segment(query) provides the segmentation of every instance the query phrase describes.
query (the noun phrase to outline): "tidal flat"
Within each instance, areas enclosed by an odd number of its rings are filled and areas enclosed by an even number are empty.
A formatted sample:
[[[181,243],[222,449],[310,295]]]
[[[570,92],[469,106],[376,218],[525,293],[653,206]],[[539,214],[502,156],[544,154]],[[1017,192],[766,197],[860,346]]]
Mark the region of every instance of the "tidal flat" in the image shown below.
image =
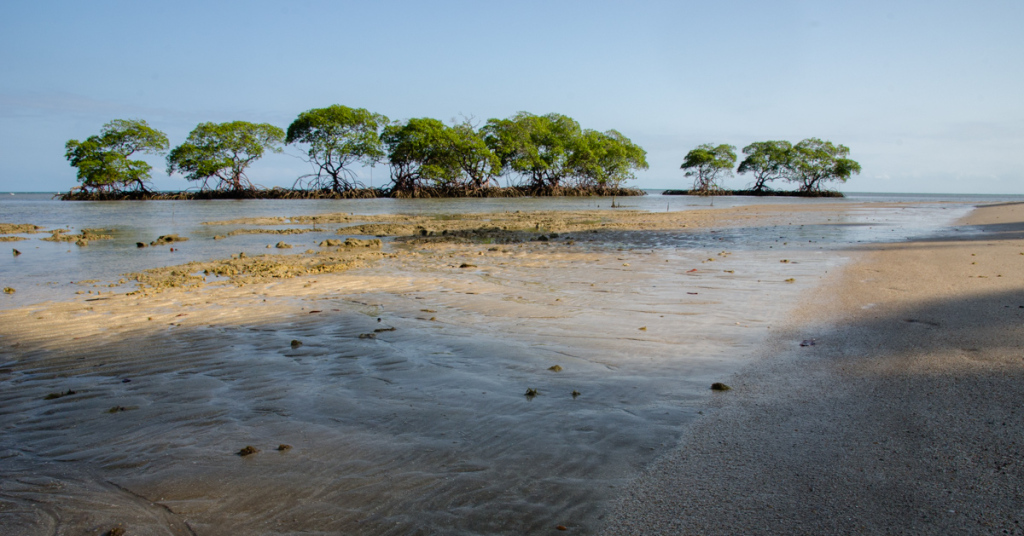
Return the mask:
[[[161,249],[160,263],[111,263],[85,284],[47,286],[12,277],[2,283],[32,290],[0,310],[0,525],[9,532],[29,534],[102,533],[117,525],[145,534],[333,533],[364,534],[506,534],[566,529],[589,534],[602,526],[604,513],[626,483],[673,446],[713,398],[730,395],[709,389],[748,365],[806,291],[815,288],[865,243],[900,240],[946,228],[972,207],[966,203],[814,203],[655,212],[651,210],[494,210],[435,213],[359,214],[327,211],[219,219],[195,216],[192,237],[176,253]],[[98,245],[118,249],[114,259],[153,255],[149,248],[130,249],[156,230],[128,228],[96,216],[80,225],[109,230],[113,238]],[[282,238],[255,230],[308,228],[283,238],[305,237],[295,253],[259,253]],[[269,266],[304,266],[308,270],[215,272],[211,266],[247,266],[253,258]],[[320,246],[327,239],[381,240],[380,245]],[[50,222],[16,221],[46,228]]]

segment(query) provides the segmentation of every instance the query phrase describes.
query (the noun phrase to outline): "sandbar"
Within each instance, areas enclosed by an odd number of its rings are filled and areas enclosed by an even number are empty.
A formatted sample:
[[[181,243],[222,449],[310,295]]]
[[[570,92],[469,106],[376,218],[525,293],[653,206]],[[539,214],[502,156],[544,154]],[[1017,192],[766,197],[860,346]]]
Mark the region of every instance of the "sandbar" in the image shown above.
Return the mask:
[[[734,389],[716,395],[676,448],[648,468],[609,510],[603,534],[1024,534],[1024,357],[1024,204],[979,207],[962,222],[974,232],[955,233],[920,241],[862,247],[855,262],[832,274],[800,304],[786,328],[775,332],[758,360],[728,381]]]

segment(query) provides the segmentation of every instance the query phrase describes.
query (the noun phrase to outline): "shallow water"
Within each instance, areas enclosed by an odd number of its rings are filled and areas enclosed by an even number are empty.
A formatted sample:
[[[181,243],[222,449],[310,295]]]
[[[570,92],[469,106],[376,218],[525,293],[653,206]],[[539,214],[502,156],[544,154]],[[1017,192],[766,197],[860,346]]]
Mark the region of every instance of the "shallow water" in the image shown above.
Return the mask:
[[[309,215],[342,212],[363,215],[392,214],[448,214],[480,212],[611,209],[612,198],[437,199],[425,200],[372,199],[368,200],[243,200],[113,202],[59,202],[49,194],[0,194],[0,223],[32,223],[47,230],[66,228],[76,232],[84,228],[108,229],[114,239],[93,241],[86,248],[71,243],[41,241],[48,234],[20,234],[29,240],[4,243],[22,252],[20,256],[0,255],[0,283],[16,289],[16,294],[0,296],[0,309],[22,306],[52,299],[71,299],[79,290],[104,287],[119,280],[121,274],[187,262],[218,259],[242,252],[251,255],[267,252],[266,247],[283,240],[300,248],[313,245],[326,238],[337,238],[338,224],[317,226],[323,231],[296,235],[237,235],[225,240],[211,240],[243,226],[209,226],[201,222],[258,217]],[[1024,200],[1024,196],[944,196],[853,194],[841,199],[819,199],[715,197],[713,206],[723,208],[751,205],[774,205],[794,203],[810,206],[832,203],[867,207],[836,215],[836,221],[806,231],[807,239],[834,244],[898,240],[925,235],[975,203]],[[663,196],[654,194],[641,197],[619,198],[615,202],[625,208],[646,211],[680,211],[709,208],[711,199],[682,196]],[[657,243],[643,243],[641,247],[699,247],[703,238],[681,235],[656,237]],[[136,242],[148,243],[166,234],[178,234],[191,240],[171,246],[138,249]],[[758,246],[769,236],[756,234],[748,236],[729,235],[732,247]],[[897,211],[880,208],[892,202],[911,201],[917,205]],[[284,225],[280,228],[311,226]]]
[[[674,444],[709,395],[708,384],[722,380],[755,357],[761,344],[803,292],[844,262],[849,247],[928,235],[967,212],[971,203],[924,203],[904,207],[854,203],[831,214],[797,213],[787,225],[732,227],[675,232],[625,231],[582,236],[576,246],[534,243],[508,246],[453,245],[339,274],[265,286],[220,302],[217,293],[198,292],[104,310],[105,301],[50,308],[8,310],[0,334],[0,526],[27,534],[51,534],[60,526],[85,531],[123,521],[129,529],[148,534],[329,533],[370,534],[504,534],[552,531],[557,524],[585,534],[600,526],[602,507],[631,476]],[[82,211],[72,227],[116,227],[119,238],[63,253],[40,245],[40,260],[22,254],[14,277],[19,299],[53,298],[81,286],[44,285],[34,281],[109,277],[110,272],[219,256],[248,247],[254,254],[278,238],[247,234],[219,241],[201,239],[223,231],[198,225],[202,220],[339,211],[338,202],[247,202],[127,209],[118,204],[57,204],[54,211]],[[525,210],[512,199],[480,203],[411,202],[395,212]],[[172,232],[193,236],[177,253],[135,249],[134,241]],[[40,334],[23,327],[36,321],[71,330]],[[12,221],[52,226],[60,214]],[[263,451],[245,458],[233,454],[247,444]],[[593,203],[597,200],[555,200],[554,205]],[[69,391],[76,394],[45,401],[47,393]],[[529,206],[550,210],[546,200],[527,200]],[[273,450],[279,442],[293,445],[285,453]],[[160,227],[170,211],[174,227]],[[470,259],[476,268],[457,268]]]

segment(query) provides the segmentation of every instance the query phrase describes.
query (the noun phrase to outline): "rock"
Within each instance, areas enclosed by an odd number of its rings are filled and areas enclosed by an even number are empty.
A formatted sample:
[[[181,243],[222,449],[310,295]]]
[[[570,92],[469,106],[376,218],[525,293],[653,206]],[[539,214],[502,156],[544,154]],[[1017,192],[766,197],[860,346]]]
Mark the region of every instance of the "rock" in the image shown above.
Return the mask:
[[[143,248],[147,247],[147,244],[144,242],[137,242],[136,244],[137,248]]]
[[[277,448],[276,450],[281,451],[286,451],[290,450],[293,446],[286,444],[280,444]]]
[[[376,247],[378,248],[382,246],[382,241],[376,238],[363,240],[363,239],[349,238],[345,240],[344,245],[346,247],[365,247],[372,248]]]
[[[172,234],[168,235],[164,235],[160,236],[149,244],[151,246],[165,245],[177,242],[183,242],[189,239],[186,237],[181,237],[176,234]]]
[[[806,339],[808,340],[803,340],[800,344],[801,347],[812,346],[816,345],[815,339]]]
[[[574,399],[581,395],[581,394],[579,391],[575,390],[573,390],[571,394]]]
[[[297,340],[292,340],[290,344],[293,349],[296,348],[300,347],[304,344],[301,341]]]
[[[731,390],[731,387],[723,383],[719,382],[716,382],[711,385],[711,389],[717,391],[726,391]]]
[[[556,528],[556,530],[563,531],[567,531],[568,529],[566,526],[562,525],[557,525]]]
[[[244,457],[258,453],[260,450],[252,446],[247,446],[238,451],[237,455]]]
[[[289,249],[293,247],[293,246],[282,241],[277,243],[274,247],[278,249]]]
[[[377,336],[376,333],[364,333],[359,335],[359,339],[376,339]]]
[[[538,395],[539,391],[536,389],[532,388],[528,388],[525,393],[524,395],[529,398],[531,398]]]
[[[460,268],[471,268],[478,267],[474,264],[466,263],[462,263],[460,266]]]
[[[555,365],[550,367],[547,369],[554,372],[559,372],[563,370],[563,368],[559,365]]]
[[[12,247],[13,255],[13,256],[17,257],[18,256],[22,254],[23,253],[16,249],[14,249]]]

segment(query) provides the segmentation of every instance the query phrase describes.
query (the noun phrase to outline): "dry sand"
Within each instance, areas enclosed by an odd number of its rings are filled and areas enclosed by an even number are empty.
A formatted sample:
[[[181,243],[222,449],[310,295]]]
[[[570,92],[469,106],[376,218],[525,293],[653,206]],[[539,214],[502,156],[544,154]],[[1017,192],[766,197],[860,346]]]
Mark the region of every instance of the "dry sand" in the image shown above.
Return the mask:
[[[1024,204],[979,208],[962,223],[975,225],[981,233],[867,248],[861,258],[809,295],[788,330],[776,334],[761,360],[729,381],[734,390],[717,394],[677,449],[663,457],[634,482],[608,515],[603,534],[1024,534],[1024,238]],[[799,344],[815,338],[813,347]]]

